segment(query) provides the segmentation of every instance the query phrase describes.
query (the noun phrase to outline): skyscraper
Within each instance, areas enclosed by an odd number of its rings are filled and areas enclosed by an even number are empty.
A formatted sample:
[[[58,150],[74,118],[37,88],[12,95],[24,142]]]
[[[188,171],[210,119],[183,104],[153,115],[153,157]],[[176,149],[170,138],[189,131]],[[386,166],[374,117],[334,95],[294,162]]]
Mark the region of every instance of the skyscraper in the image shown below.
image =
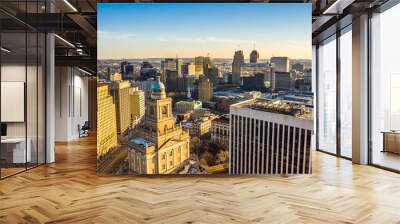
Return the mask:
[[[146,112],[144,126],[140,128],[134,138],[130,141],[128,150],[129,166],[130,170],[136,173],[143,174],[166,174],[173,173],[183,166],[185,162],[189,159],[190,152],[189,143],[189,134],[185,131],[183,131],[181,125],[177,124],[172,112],[172,99],[166,96],[165,87],[159,80],[152,82],[151,93],[146,100]]]
[[[244,62],[244,58],[243,51],[241,50],[235,51],[232,65],[232,83],[240,85],[241,67],[243,66]]]
[[[271,57],[270,62],[272,65],[274,69],[274,71],[283,72],[287,72],[291,71],[289,69],[290,59],[287,57]]]
[[[213,85],[208,78],[202,77],[201,77],[198,84],[198,99],[201,101],[209,101],[212,99],[213,91]]]
[[[176,65],[176,69],[179,77],[183,77],[182,67],[183,63],[183,59],[179,58],[176,58],[175,61]]]
[[[230,153],[229,174],[307,174],[311,173],[311,152],[310,150],[313,127],[312,112],[300,104],[276,100],[256,99],[232,105],[230,109],[230,132],[229,149]]]
[[[117,138],[116,115],[116,108],[112,97],[109,93],[109,88],[107,84],[99,84],[97,88],[97,159],[99,159],[105,155],[113,148],[117,146]]]
[[[199,57],[195,57],[195,75],[197,78],[202,75],[204,75],[204,57],[200,56]]]
[[[124,81],[120,82],[113,82],[111,85],[111,94],[113,97],[116,109],[116,113],[117,133],[123,135],[130,127],[131,126],[130,95],[129,90],[130,92],[131,85],[129,81]]]
[[[259,58],[259,54],[258,51],[254,50],[250,53],[250,63],[257,63]]]
[[[124,62],[121,62],[120,66],[120,70],[122,78],[122,80],[126,80],[133,79],[133,69],[134,69],[132,64],[126,61],[122,61]]]
[[[161,82],[165,83],[166,81],[166,72],[167,70],[172,71],[178,71],[177,67],[178,63],[177,63],[176,59],[172,58],[167,58],[161,62],[161,72],[160,70],[161,76]]]
[[[271,85],[271,89],[273,92],[278,91],[287,91],[291,89],[292,87],[292,82],[293,80],[290,73],[288,72],[279,72],[277,71],[272,73],[273,79],[272,77]]]
[[[131,117],[131,121],[132,127],[136,126],[142,119],[144,117],[145,111],[145,97],[144,92],[137,87],[133,87],[131,88],[130,89],[130,97]]]

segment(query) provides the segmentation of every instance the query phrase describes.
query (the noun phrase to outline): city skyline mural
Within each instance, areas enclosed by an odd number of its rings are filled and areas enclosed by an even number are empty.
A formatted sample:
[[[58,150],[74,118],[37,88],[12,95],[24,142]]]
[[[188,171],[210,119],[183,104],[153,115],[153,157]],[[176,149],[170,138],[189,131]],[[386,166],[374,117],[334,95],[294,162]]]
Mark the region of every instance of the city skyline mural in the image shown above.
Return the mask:
[[[135,175],[152,174],[182,174],[187,175],[232,174],[311,174],[311,136],[313,132],[313,98],[311,62],[311,4],[217,3],[178,3],[99,3],[98,7],[98,78],[97,97],[98,101],[97,158],[97,171],[103,173]]]

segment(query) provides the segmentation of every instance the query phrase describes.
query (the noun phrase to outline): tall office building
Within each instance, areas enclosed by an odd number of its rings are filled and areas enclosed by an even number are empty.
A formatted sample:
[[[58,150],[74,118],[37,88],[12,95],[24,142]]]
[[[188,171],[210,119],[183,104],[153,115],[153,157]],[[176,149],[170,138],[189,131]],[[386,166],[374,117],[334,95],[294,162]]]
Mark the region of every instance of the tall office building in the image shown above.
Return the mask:
[[[198,99],[201,101],[211,101],[213,93],[213,85],[209,79],[204,77],[201,77],[198,84]]]
[[[131,117],[131,121],[132,127],[134,127],[143,119],[145,112],[145,96],[144,92],[137,87],[134,87],[130,88],[130,97]]]
[[[116,115],[116,108],[112,97],[109,93],[109,88],[107,84],[99,84],[97,88],[97,158],[99,159],[105,155],[113,148],[117,146],[117,138]]]
[[[229,148],[230,152],[229,173],[232,174],[307,174],[311,173],[311,154],[310,150],[313,127],[312,112],[300,104],[276,100],[255,99],[232,105],[230,109],[230,133]]]
[[[186,63],[182,65],[182,71],[183,75],[195,76],[196,72],[195,68],[196,68],[194,63],[190,62],[191,63]]]
[[[250,53],[250,63],[257,63],[259,58],[259,54],[258,51],[254,50]]]
[[[232,65],[232,83],[240,85],[241,68],[244,64],[244,58],[243,51],[241,50],[235,51]]]
[[[287,57],[271,57],[270,62],[272,65],[275,71],[282,72],[288,72],[291,70],[289,69],[290,59]]]
[[[111,94],[113,97],[116,109],[116,113],[117,133],[122,135],[129,129],[131,125],[130,96],[130,91],[131,85],[129,81],[123,81],[121,82],[115,82],[111,83]]]
[[[271,88],[271,89],[273,92],[278,91],[286,91],[290,90],[293,86],[293,80],[290,73],[288,72],[279,72],[277,71],[272,73]]]
[[[197,78],[202,75],[204,75],[204,57],[200,56],[199,57],[195,57],[195,75]]]
[[[161,72],[160,70],[161,76],[161,82],[165,83],[166,81],[166,72],[167,70],[172,71],[178,71],[177,66],[178,63],[177,63],[176,59],[172,58],[165,58],[161,63]]]
[[[203,65],[204,75],[208,75],[210,70],[212,67],[212,61],[210,57],[204,57]]]
[[[134,68],[132,64],[126,61],[122,61],[120,65],[120,69],[122,80],[126,80],[133,79],[133,76]]]
[[[151,93],[146,100],[146,112],[144,126],[138,129],[136,136],[130,141],[128,153],[129,163],[129,167],[132,172],[142,174],[166,174],[173,173],[180,169],[189,158],[190,153],[189,142],[190,138],[188,133],[182,130],[181,124],[177,124],[172,112],[172,99],[166,96],[165,88],[159,79],[152,83]]]
[[[175,60],[176,66],[176,70],[178,74],[179,77],[183,77],[182,67],[183,65],[183,59],[179,58],[176,58]]]
[[[210,80],[213,84],[215,87],[218,83],[218,80],[220,72],[218,68],[216,67],[210,67],[208,70],[206,77],[210,79]]]

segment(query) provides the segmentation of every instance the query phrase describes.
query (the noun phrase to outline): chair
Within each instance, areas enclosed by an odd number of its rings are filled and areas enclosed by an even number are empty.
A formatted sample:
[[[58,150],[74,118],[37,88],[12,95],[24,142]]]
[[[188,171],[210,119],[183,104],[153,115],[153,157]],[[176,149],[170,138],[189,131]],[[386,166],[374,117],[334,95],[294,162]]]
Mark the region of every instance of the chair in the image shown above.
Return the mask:
[[[85,122],[82,126],[81,128],[79,124],[78,126],[79,132],[79,138],[83,137],[87,137],[89,135],[89,131],[90,127],[89,121],[85,121]]]

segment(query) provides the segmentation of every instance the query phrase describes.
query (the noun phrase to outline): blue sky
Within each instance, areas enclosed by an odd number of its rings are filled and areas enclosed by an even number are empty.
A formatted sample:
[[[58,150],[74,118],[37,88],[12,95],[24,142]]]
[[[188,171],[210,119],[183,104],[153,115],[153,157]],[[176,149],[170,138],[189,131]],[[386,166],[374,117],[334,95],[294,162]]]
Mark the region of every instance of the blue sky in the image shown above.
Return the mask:
[[[311,4],[302,4],[226,3],[217,4],[213,3],[167,3],[98,3],[98,59],[146,58],[153,57],[192,57],[209,54],[213,58],[232,58],[235,50],[240,49],[244,51],[246,59],[254,45],[260,54],[260,58],[268,58],[272,56],[288,56],[292,58],[311,58]]]

